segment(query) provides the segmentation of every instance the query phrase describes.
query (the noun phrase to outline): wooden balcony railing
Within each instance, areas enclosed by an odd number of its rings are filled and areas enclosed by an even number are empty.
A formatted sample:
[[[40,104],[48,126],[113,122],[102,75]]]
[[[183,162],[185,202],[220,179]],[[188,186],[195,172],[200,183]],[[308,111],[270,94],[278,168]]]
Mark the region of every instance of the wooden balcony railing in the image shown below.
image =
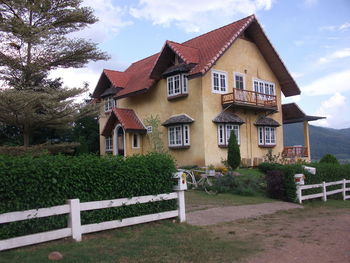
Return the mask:
[[[308,151],[307,147],[301,146],[286,146],[288,147],[284,147],[284,149],[282,153],[283,157],[287,158],[291,158],[300,157],[300,158],[304,157],[308,157]]]
[[[273,95],[265,94],[253,91],[237,89],[233,89],[233,93],[223,94],[222,97],[222,103],[223,105],[232,104],[236,104],[248,106],[250,105],[255,107],[262,108],[277,108],[277,100],[275,95]]]

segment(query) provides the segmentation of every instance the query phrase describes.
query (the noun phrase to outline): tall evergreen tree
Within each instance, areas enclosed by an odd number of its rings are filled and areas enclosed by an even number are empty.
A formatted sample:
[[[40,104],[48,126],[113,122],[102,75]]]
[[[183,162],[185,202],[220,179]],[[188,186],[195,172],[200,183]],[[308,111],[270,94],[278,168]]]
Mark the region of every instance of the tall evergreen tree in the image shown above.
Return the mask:
[[[228,143],[228,155],[227,160],[228,164],[233,170],[237,168],[240,164],[241,160],[240,149],[238,145],[234,130],[232,130],[230,134],[230,137]]]
[[[77,68],[82,67],[90,61],[95,61],[108,59],[108,55],[103,52],[99,51],[96,44],[82,39],[73,38],[72,34],[98,21],[91,8],[81,6],[82,0],[0,0],[0,81],[3,81],[8,89],[0,90],[1,101],[0,122],[18,127],[23,133],[24,145],[29,146],[30,135],[34,129],[41,127],[58,127],[66,124],[90,110],[80,111],[80,105],[74,103],[72,98],[87,90],[83,88],[64,89],[60,80],[48,78],[50,71],[59,68]]]

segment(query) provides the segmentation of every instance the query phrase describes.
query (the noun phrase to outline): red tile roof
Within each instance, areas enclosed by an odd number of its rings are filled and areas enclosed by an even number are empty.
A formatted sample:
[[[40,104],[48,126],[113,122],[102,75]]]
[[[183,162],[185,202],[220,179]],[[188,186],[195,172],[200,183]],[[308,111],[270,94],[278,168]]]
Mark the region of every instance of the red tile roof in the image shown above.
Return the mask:
[[[134,63],[125,71],[125,76],[121,77],[121,72],[113,73],[113,76],[107,77],[118,83],[123,83],[122,78],[127,79],[124,88],[116,94],[117,99],[146,91],[156,83],[159,76],[159,71],[164,70],[158,67],[166,66],[165,61],[169,48],[183,60],[186,64],[196,64],[190,71],[189,75],[196,76],[205,74],[243,32],[251,28],[251,33],[259,35],[254,40],[280,82],[284,96],[290,96],[300,94],[299,88],[287,70],[282,61],[259,25],[254,15],[252,15],[230,24],[214,30],[187,41],[182,44],[170,41],[166,41],[161,52]]]
[[[140,120],[132,109],[114,108],[113,109],[108,119],[102,132],[102,135],[106,136],[110,136],[117,123],[120,123],[126,132],[133,132],[146,133],[146,130],[144,126]]]
[[[122,72],[113,70],[104,69],[103,72],[104,73],[105,73],[107,77],[115,87],[122,87],[122,88],[126,87],[130,77],[126,72]]]

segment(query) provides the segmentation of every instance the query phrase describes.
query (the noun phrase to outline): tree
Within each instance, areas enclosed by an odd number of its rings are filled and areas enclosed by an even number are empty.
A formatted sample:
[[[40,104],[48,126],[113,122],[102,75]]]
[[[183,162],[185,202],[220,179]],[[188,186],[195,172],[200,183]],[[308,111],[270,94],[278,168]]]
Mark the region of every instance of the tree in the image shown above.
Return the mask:
[[[80,104],[71,102],[75,96],[81,94],[81,89],[60,89],[52,93],[42,92],[34,92],[30,90],[26,90],[18,91],[14,89],[7,89],[0,91],[0,122],[5,123],[8,125],[17,127],[23,133],[24,146],[28,146],[30,138],[34,130],[42,127],[57,128],[55,129],[65,128],[79,116],[84,116],[91,113],[95,110],[93,106],[84,107]]]
[[[339,164],[339,163],[338,159],[333,155],[331,154],[327,154],[325,155],[321,158],[319,162],[322,163],[328,163],[335,164]]]
[[[72,98],[86,91],[86,89],[74,89],[70,90],[62,88],[62,83],[59,78],[55,79],[48,78],[50,71],[59,68],[82,67],[90,61],[109,59],[106,54],[98,50],[97,44],[81,39],[73,38],[71,33],[78,31],[97,21],[91,8],[81,6],[82,0],[0,0],[0,81],[4,81],[8,89],[1,91],[1,104],[0,121],[7,125],[12,125],[23,131],[24,145],[29,146],[30,136],[34,129],[41,127],[61,127],[89,110],[79,110],[80,105],[73,103]]]
[[[90,116],[86,116],[75,121],[74,124],[73,131],[73,135],[74,141],[78,141],[80,143],[80,147],[77,149],[78,153],[98,153],[99,151],[99,130],[98,121],[96,117]]]
[[[240,164],[241,160],[240,150],[238,145],[234,130],[232,130],[230,134],[230,136],[228,144],[228,156],[227,160],[228,164],[233,170],[237,168]]]

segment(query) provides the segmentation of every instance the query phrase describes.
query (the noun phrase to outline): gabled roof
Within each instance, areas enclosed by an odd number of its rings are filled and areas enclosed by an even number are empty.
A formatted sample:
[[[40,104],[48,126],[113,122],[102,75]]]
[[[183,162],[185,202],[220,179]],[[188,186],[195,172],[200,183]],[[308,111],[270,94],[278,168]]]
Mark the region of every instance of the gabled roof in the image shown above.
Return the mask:
[[[252,15],[235,22],[204,34],[180,44],[172,41],[166,41],[161,52],[134,63],[125,71],[126,75],[120,74],[115,74],[115,82],[119,83],[123,77],[129,79],[124,87],[115,95],[118,98],[129,96],[144,92],[156,84],[165,70],[173,65],[173,59],[176,55],[185,63],[192,66],[189,72],[189,78],[204,75],[236,40],[244,34],[250,39],[254,41],[265,59],[276,76],[281,86],[282,92],[286,97],[300,94],[300,90],[270,42],[254,15]],[[99,93],[94,92],[93,97]]]
[[[213,119],[214,124],[215,123],[228,123],[243,124],[244,122],[241,118],[232,112],[228,111],[223,111]]]
[[[306,115],[300,108],[296,103],[289,103],[287,104],[283,104],[282,107],[283,124],[287,124],[300,122],[307,121],[313,121],[321,119],[325,119],[325,117],[314,116]]]
[[[95,89],[92,95],[93,98],[97,98],[101,96],[102,93],[104,93],[106,87],[110,87],[111,85],[119,90],[122,88],[126,87],[130,77],[126,72],[122,72],[118,71],[104,69],[102,73]]]
[[[166,120],[164,123],[161,124],[164,126],[168,126],[176,124],[186,124],[194,122],[194,120],[186,114],[183,114],[179,115],[175,115]]]
[[[277,127],[281,125],[275,120],[271,118],[263,116],[262,116],[258,118],[254,124],[257,126],[268,126]]]
[[[104,136],[110,136],[117,123],[120,123],[126,132],[146,133],[147,131],[146,129],[140,120],[132,109],[114,108],[113,108],[111,113],[108,119],[102,132],[103,137]]]

